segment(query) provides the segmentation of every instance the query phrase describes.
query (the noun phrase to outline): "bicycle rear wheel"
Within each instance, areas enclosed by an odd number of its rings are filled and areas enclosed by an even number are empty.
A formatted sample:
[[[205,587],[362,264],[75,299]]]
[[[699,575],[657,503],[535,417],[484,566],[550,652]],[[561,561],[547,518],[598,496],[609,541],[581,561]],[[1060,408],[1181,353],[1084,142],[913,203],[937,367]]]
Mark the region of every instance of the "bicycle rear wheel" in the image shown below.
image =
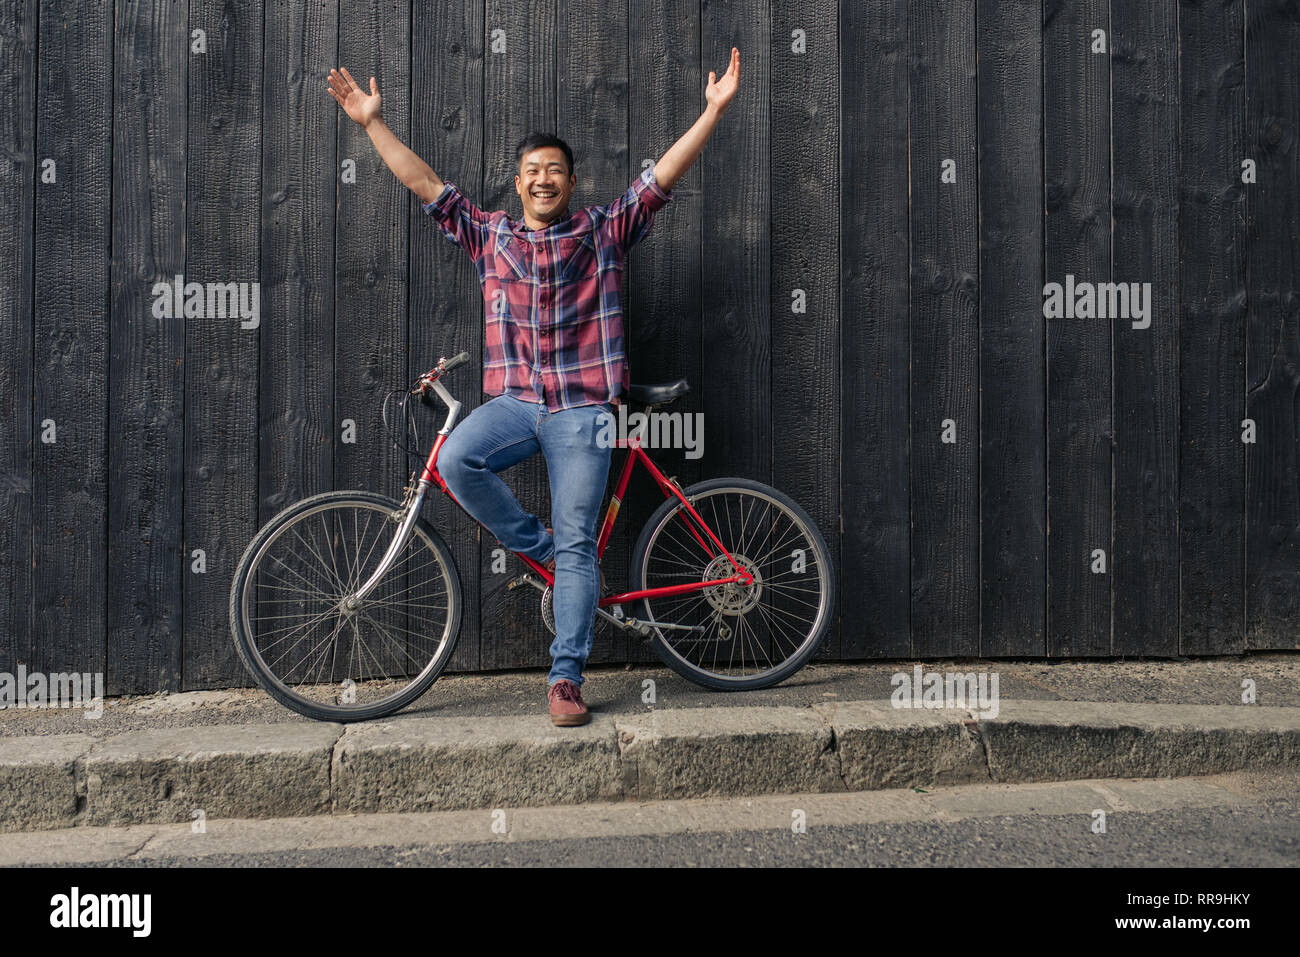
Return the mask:
[[[377,568],[399,526],[402,506],[390,498],[363,491],[328,492],[297,502],[274,517],[249,544],[237,568],[230,596],[230,621],[236,648],[255,680],[278,702],[312,719],[348,722],[385,716],[405,707],[427,690],[450,659],[459,630],[463,605],[459,578],[451,553],[440,536],[422,519],[415,522],[408,541],[372,592],[353,608],[347,601]]]
[[[685,497],[733,558],[754,576],[749,586],[736,583],[640,601],[641,618],[654,629],[650,641],[664,663],[691,681],[716,690],[749,690],[774,685],[794,674],[813,655],[831,626],[835,580],[827,546],[809,515],[784,493],[761,483],[736,477],[702,481],[682,491]],[[632,589],[639,590],[730,577],[734,567],[675,496],[666,500],[646,523],[634,550],[630,578]]]

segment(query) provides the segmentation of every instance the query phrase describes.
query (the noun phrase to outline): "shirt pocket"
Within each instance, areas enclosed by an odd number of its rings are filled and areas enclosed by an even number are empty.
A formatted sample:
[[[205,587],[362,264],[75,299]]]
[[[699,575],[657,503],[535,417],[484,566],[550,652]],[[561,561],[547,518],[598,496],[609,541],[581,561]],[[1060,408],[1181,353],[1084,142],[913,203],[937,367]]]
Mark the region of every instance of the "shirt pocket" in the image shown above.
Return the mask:
[[[589,233],[577,237],[561,240],[559,244],[559,253],[562,263],[559,277],[564,281],[572,281],[596,275],[599,261],[595,243]]]
[[[529,275],[527,262],[528,252],[524,244],[510,233],[504,233],[498,236],[494,249],[494,265],[498,277],[504,280],[519,279],[526,279]]]

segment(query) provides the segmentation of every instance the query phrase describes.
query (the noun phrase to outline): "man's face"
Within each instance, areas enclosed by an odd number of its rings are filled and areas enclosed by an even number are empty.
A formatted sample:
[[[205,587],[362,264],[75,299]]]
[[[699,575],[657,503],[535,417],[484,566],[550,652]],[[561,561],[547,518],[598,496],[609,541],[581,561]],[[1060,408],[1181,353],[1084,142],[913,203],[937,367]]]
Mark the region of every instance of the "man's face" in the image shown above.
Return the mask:
[[[516,179],[516,187],[526,214],[537,221],[549,223],[561,217],[565,213],[576,182],[576,177],[569,171],[564,152],[557,147],[541,147],[524,155]]]

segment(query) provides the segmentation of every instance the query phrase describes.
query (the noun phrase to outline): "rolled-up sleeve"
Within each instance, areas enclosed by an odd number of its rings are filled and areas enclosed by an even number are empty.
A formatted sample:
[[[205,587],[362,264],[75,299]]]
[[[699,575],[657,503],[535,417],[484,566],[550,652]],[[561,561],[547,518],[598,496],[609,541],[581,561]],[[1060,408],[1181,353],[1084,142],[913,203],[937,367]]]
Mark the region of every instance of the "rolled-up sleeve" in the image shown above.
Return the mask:
[[[451,241],[462,247],[475,261],[479,258],[483,249],[485,232],[489,219],[487,215],[466,198],[452,182],[445,182],[443,191],[430,203],[422,204],[423,211],[435,220],[443,234]]]
[[[672,199],[672,192],[662,190],[656,181],[654,167],[650,166],[643,171],[622,196],[608,207],[604,226],[611,240],[626,252],[643,239],[650,231],[653,224],[654,214]]]

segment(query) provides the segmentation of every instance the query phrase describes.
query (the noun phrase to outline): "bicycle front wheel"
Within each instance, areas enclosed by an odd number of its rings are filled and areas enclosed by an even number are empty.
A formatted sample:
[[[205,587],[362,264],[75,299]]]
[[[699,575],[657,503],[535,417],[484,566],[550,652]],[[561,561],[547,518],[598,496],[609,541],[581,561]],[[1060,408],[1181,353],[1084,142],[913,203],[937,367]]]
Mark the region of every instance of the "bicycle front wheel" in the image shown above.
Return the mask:
[[[707,532],[675,496],[666,500],[650,518],[635,547],[630,576],[633,589],[640,590],[722,579],[734,574],[733,560],[752,574],[750,585],[732,583],[640,601],[643,619],[653,629],[651,641],[659,657],[676,672],[698,684],[717,690],[749,690],[777,684],[796,672],[812,656],[831,626],[835,579],[828,548],[812,520],[799,505],[779,490],[747,479],[727,478],[704,481],[682,491],[708,530]],[[732,559],[713,544],[716,536]]]
[[[459,630],[463,605],[458,573],[446,543],[424,520],[417,520],[405,545],[371,592],[360,603],[349,601],[374,572],[397,533],[401,515],[400,503],[378,494],[361,491],[328,492],[297,502],[274,517],[249,544],[237,568],[230,596],[230,627],[241,658],[257,682],[280,703],[312,719],[347,722],[382,717],[405,707],[427,690],[450,659]]]

